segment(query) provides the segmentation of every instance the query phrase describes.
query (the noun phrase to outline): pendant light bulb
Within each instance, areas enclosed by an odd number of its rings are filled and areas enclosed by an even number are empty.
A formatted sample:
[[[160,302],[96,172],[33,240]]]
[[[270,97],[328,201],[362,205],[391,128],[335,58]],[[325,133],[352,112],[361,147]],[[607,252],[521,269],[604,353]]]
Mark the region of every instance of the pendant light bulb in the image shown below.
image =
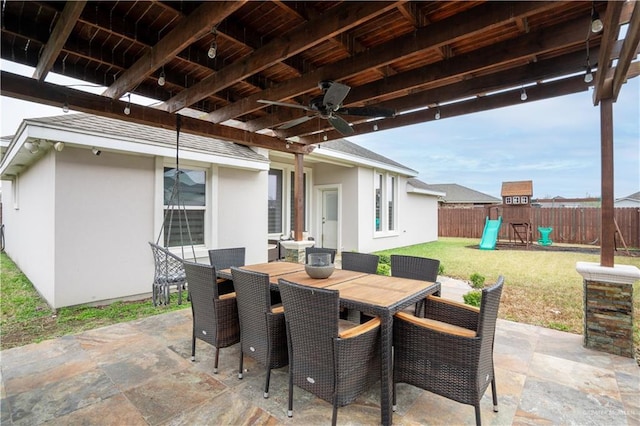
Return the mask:
[[[440,108],[438,107],[435,114],[434,118],[437,120],[439,120],[441,117]]]
[[[128,101],[124,109],[124,114],[126,115],[130,115],[131,111],[130,104],[130,93],[128,96]]]
[[[217,44],[214,40],[211,44],[207,54],[210,59],[214,59],[216,57],[217,53]]]
[[[521,101],[526,101],[528,97],[526,92],[525,88],[522,88],[520,97]]]
[[[162,70],[157,81],[158,85],[160,86],[164,86],[166,82],[166,77],[164,71],[165,70]]]
[[[592,70],[590,65],[587,65],[586,73],[584,78],[584,82],[586,83],[590,83],[593,81],[593,77]]]
[[[68,113],[69,111],[69,106],[67,101],[65,101],[62,107],[62,111],[65,113]]]
[[[594,11],[593,9],[592,14],[591,31],[594,33],[598,33],[602,31],[603,29],[603,24],[599,16],[598,12]]]

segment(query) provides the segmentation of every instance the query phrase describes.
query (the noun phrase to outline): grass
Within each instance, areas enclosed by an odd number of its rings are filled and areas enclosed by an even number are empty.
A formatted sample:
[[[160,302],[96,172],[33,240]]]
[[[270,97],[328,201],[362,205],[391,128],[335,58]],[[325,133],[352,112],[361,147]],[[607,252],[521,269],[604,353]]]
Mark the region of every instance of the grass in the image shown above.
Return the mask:
[[[133,302],[117,302],[103,306],[91,306],[83,305],[52,310],[39,295],[25,275],[21,272],[6,254],[2,253],[0,257],[0,350],[37,342],[121,322],[129,321],[175,310],[189,308],[191,304],[183,299],[182,305],[177,305],[177,294],[173,294],[169,306],[154,307],[150,299]]]
[[[386,254],[396,253],[437,258],[441,260],[444,275],[468,281],[474,273],[486,277],[485,286],[494,283],[500,273],[506,277],[499,317],[509,320],[582,334],[582,277],[574,270],[577,261],[599,262],[599,255],[570,252],[551,252],[528,250],[506,250],[484,251],[470,247],[479,243],[476,239],[442,238],[435,242],[380,252]],[[62,308],[55,312],[42,300],[29,281],[3,252],[0,256],[0,302],[1,310],[0,333],[0,349],[6,349],[99,327],[190,307],[189,302],[177,305],[177,295],[173,294],[170,306],[154,307],[150,299],[137,302],[117,302],[107,306],[81,306]],[[629,264],[640,268],[640,257],[617,257],[616,264]],[[634,311],[640,313],[640,283],[634,284]],[[636,346],[640,346],[640,328],[636,319],[634,326],[634,335]]]
[[[583,333],[583,278],[575,271],[576,262],[580,261],[600,263],[600,255],[571,252],[524,250],[502,250],[486,251],[471,247],[478,244],[478,239],[450,238],[440,238],[439,241],[380,252],[380,254],[389,254],[393,253],[438,258],[445,269],[443,275],[468,281],[475,272],[486,278],[485,286],[494,283],[500,274],[505,275],[505,284],[499,314],[500,318],[579,334]],[[637,314],[640,310],[640,281],[634,284],[634,335],[636,346],[640,346],[640,328],[638,324]],[[629,264],[640,268],[640,257],[615,256],[615,264]]]

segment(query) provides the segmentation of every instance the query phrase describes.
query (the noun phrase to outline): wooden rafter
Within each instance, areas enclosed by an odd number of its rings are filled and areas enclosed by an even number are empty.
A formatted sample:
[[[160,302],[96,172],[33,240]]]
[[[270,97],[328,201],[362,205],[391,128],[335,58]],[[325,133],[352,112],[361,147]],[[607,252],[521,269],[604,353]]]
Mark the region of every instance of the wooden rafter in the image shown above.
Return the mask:
[[[206,2],[193,11],[189,17],[181,22],[119,77],[102,95],[114,98],[118,98],[141,82],[151,73],[169,61],[177,54],[198,39],[209,32],[213,26],[238,9],[244,4],[246,0],[241,1],[213,2]]]
[[[85,6],[86,1],[76,1],[74,2],[67,2],[55,26],[40,58],[33,75],[33,78],[43,81],[53,66],[59,54],[72,31],[81,13]]]
[[[634,8],[631,17],[627,31],[628,37],[624,39],[624,41],[613,77],[613,99],[616,100],[623,85],[627,79],[632,60],[637,56],[638,49],[640,46],[640,7],[635,1],[633,4]]]
[[[600,53],[598,57],[598,72],[594,80],[595,83],[594,88],[593,99],[594,105],[598,105],[602,99],[613,97],[612,75],[608,75],[611,69],[612,60],[611,59],[611,53],[616,42],[619,30],[619,23],[624,3],[614,1],[608,3],[606,14],[603,20],[603,32]]]
[[[209,95],[225,88],[282,60],[320,43],[342,32],[354,27],[383,13],[396,6],[396,2],[348,2],[329,11],[317,19],[310,21],[302,28],[298,28],[292,33],[280,38],[273,40],[251,54],[233,63],[168,100],[163,107],[170,112],[174,112],[191,105]]]
[[[420,29],[413,33],[372,48],[355,56],[319,68],[298,78],[288,80],[277,86],[247,97],[235,103],[212,112],[208,117],[214,122],[220,122],[266,107],[257,101],[261,99],[279,101],[303,94],[316,85],[319,80],[328,79],[340,80],[356,75],[373,67],[383,66],[418,52],[439,47],[480,32],[489,27],[496,27],[515,18],[545,11],[552,7],[553,2],[523,2],[514,4],[508,9],[499,9],[494,3],[482,7],[482,14],[477,10],[472,10]]]

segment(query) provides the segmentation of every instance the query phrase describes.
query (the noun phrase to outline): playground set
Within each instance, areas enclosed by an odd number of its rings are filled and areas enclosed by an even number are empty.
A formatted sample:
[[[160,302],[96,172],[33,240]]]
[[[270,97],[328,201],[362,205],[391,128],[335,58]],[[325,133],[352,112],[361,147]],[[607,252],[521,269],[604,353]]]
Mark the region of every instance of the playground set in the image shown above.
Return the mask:
[[[529,247],[532,243],[533,233],[531,200],[533,193],[533,182],[527,181],[503,182],[501,191],[502,205],[491,207],[487,216],[479,248],[485,250],[495,250],[501,225],[507,225],[509,242]],[[554,228],[548,227],[538,227],[540,238],[537,243],[544,246],[552,245],[552,241],[549,236]],[[497,212],[501,210],[501,215]]]

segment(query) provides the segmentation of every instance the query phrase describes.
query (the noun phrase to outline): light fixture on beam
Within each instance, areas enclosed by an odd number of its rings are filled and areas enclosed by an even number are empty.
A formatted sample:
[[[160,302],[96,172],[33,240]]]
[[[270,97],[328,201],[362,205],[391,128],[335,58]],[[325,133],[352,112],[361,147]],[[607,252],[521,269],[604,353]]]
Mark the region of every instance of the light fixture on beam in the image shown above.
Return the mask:
[[[62,111],[65,113],[68,113],[69,111],[69,106],[67,101],[65,101],[62,107]]]
[[[214,59],[216,57],[217,53],[217,47],[218,49],[217,42],[217,30],[215,26],[212,29],[212,33],[214,38],[210,45],[210,47],[207,53],[207,55],[210,59]]]
[[[435,120],[439,120],[441,118],[441,114],[439,106],[438,105],[434,116]]]
[[[587,60],[586,72],[584,78],[584,82],[587,83],[591,83],[593,80],[592,68],[591,67],[588,61]]]
[[[165,77],[164,67],[162,67],[162,69],[157,81],[157,84],[160,86],[164,86],[166,81],[166,75]]]
[[[126,105],[124,109],[124,114],[126,115],[130,115],[131,111],[130,104],[131,104],[130,99],[131,94],[128,94],[128,100]]]
[[[521,90],[520,97],[521,101],[526,101],[528,98],[528,94],[527,96],[526,90],[523,86]]]
[[[56,151],[60,152],[63,150],[65,145],[64,142],[58,141],[59,142],[55,142],[53,146]]]
[[[599,14],[595,9],[594,5],[592,2],[591,23],[591,32],[596,33],[600,33],[603,29],[603,24],[600,18]]]

